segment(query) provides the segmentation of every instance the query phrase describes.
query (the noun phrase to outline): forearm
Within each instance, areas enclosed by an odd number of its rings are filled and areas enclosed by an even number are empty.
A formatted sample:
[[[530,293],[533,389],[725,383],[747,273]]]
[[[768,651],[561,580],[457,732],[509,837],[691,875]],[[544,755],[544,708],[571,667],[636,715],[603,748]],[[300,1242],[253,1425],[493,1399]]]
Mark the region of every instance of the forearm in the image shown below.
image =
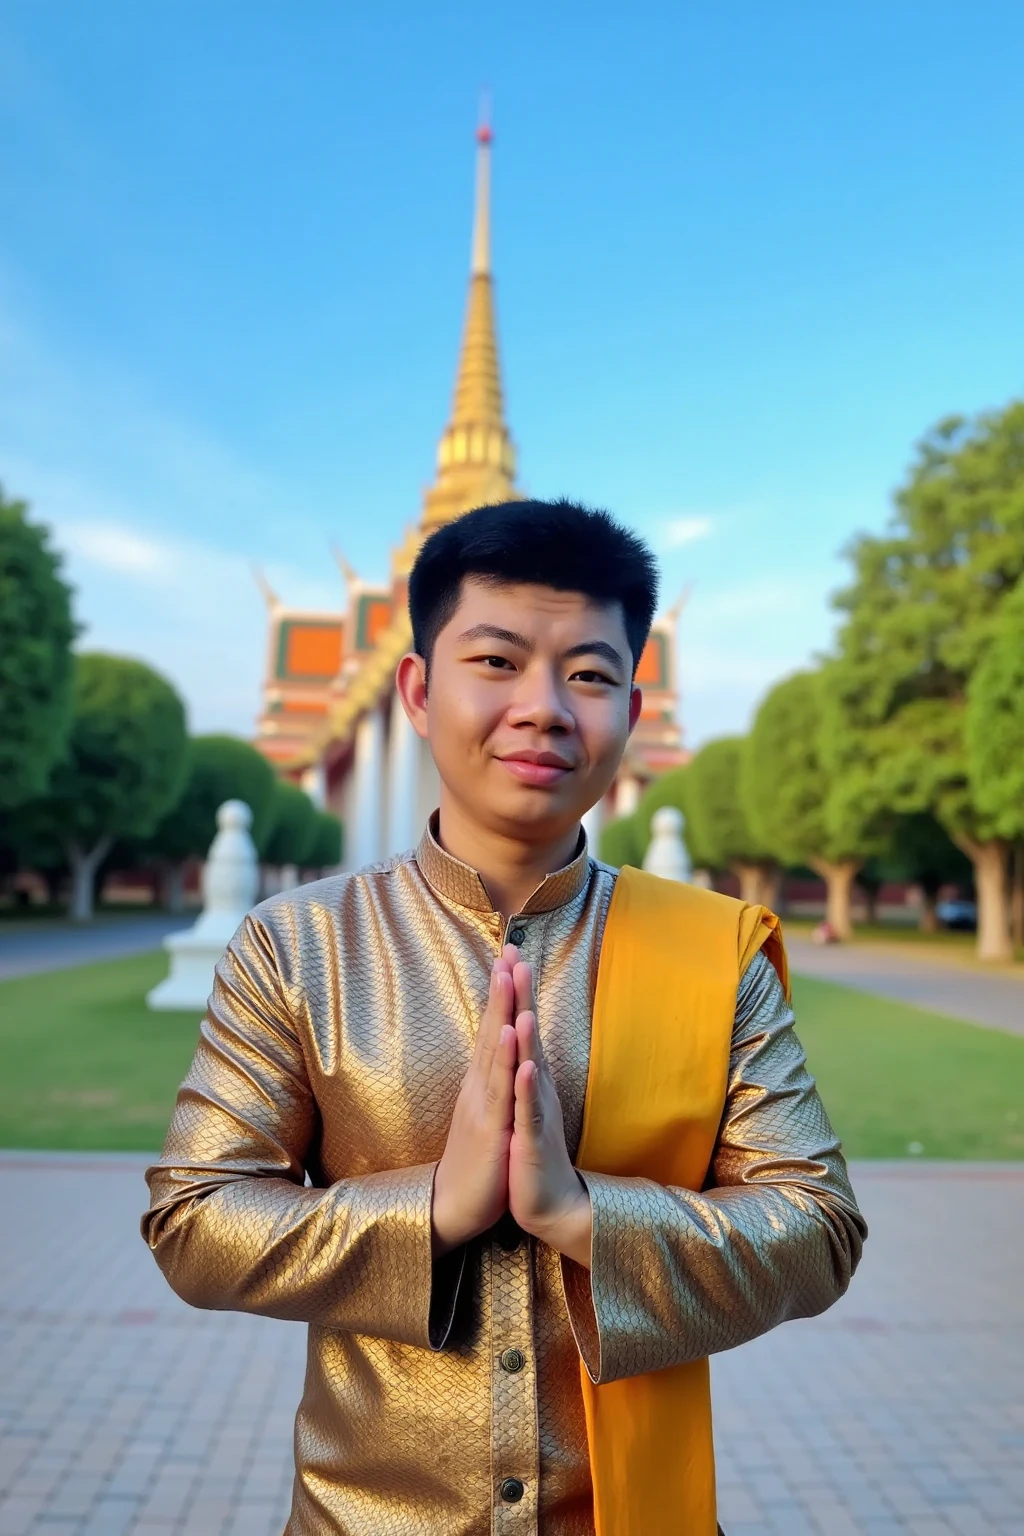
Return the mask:
[[[324,1189],[302,1188],[287,1178],[219,1173],[212,1189],[208,1169],[169,1166],[162,1162],[149,1172],[152,1206],[143,1219],[143,1234],[169,1284],[182,1299],[197,1307],[236,1310],[301,1321],[428,1346],[432,1272],[430,1209],[433,1164],[344,1180]]]
[[[788,1319],[823,1312],[846,1289],[860,1246],[860,1236],[848,1214],[797,1185],[726,1189],[702,1194],[659,1186],[648,1181],[586,1174],[594,1213],[592,1270],[589,1276],[571,1264],[562,1265],[568,1303],[580,1351],[594,1380],[605,1381],[703,1357],[744,1343]]]

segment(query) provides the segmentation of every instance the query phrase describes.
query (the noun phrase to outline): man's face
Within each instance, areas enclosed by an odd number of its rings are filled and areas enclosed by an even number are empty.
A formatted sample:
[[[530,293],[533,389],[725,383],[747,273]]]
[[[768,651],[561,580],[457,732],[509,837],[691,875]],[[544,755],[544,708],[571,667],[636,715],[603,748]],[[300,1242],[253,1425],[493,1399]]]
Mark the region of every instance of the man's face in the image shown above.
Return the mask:
[[[429,670],[429,683],[416,726],[427,736],[444,787],[470,819],[486,829],[536,842],[563,834],[604,794],[613,780],[627,740],[639,714],[640,692],[631,684],[632,664],[620,606],[599,607],[582,595],[536,585],[493,586],[469,578],[463,583],[458,609],[437,638]]]

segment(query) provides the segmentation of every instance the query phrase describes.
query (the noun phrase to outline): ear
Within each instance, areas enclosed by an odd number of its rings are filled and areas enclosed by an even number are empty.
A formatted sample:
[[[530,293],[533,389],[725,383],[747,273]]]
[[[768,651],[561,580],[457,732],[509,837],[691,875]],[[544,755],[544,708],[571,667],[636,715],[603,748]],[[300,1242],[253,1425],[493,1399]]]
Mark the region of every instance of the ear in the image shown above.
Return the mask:
[[[418,735],[427,740],[427,703],[426,664],[423,658],[415,653],[409,652],[401,660],[396,671],[396,688],[403,708]]]
[[[634,683],[631,687],[629,706],[629,732],[631,735],[639,720],[643,701],[642,689]]]

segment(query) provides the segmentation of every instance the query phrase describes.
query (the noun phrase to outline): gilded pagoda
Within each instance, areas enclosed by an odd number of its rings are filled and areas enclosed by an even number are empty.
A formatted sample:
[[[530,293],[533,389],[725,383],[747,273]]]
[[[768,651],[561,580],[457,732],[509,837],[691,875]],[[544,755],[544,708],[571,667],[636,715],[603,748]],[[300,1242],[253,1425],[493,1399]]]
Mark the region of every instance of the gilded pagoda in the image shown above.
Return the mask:
[[[412,643],[406,600],[408,575],[422,540],[436,527],[479,505],[518,499],[515,449],[505,421],[490,256],[491,131],[485,124],[477,131],[476,190],[468,297],[450,418],[438,445],[435,480],[425,493],[421,515],[392,555],[390,582],[381,586],[363,581],[340,554],[336,555],[348,597],[343,611],[300,611],[286,606],[263,582],[269,621],[266,672],[256,743],[281,774],[300,781],[317,802],[335,811],[346,825],[344,867],[353,869],[415,845],[428,815],[437,803],[437,775],[427,747],[414,732],[397,699],[393,683],[397,663]],[[677,715],[676,636],[679,605],[657,618],[636,675],[644,694],[643,711],[617,779],[605,801],[586,817],[593,842],[603,817],[632,811],[644,785],[658,774],[687,760]]]

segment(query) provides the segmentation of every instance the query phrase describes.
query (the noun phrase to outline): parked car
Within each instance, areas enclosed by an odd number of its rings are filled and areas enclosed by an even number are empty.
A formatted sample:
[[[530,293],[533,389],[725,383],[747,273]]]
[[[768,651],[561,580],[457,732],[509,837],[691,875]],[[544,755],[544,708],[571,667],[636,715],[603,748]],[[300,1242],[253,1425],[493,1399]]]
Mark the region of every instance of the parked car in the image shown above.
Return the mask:
[[[977,907],[975,901],[959,898],[938,903],[936,910],[936,917],[946,928],[960,930],[975,931],[977,927]]]

